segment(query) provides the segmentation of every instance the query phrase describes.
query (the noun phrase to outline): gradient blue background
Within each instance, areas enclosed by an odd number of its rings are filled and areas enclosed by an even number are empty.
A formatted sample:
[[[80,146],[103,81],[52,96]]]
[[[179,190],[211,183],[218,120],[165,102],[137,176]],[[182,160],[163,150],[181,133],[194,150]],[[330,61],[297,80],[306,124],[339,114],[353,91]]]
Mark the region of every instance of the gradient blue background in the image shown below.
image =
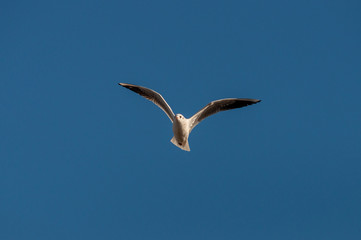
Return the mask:
[[[361,233],[361,96],[361,5],[360,1],[152,1],[2,1],[0,5],[0,113],[0,240],[35,239],[304,239],[360,239]],[[191,153],[181,151],[169,142],[172,136],[171,123],[160,109],[128,90],[118,86],[117,82],[126,82],[149,87],[161,93],[175,111],[189,117],[212,100],[229,97],[258,98],[263,100],[260,104],[215,115],[198,125],[190,137]]]

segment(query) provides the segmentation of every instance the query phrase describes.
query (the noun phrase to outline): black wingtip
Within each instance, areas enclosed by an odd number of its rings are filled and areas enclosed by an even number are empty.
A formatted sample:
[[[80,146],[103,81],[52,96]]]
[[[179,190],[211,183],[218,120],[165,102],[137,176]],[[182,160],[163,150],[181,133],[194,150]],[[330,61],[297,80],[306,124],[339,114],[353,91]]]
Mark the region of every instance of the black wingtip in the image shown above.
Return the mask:
[[[117,84],[123,87],[128,88],[132,85],[125,83],[119,83]]]

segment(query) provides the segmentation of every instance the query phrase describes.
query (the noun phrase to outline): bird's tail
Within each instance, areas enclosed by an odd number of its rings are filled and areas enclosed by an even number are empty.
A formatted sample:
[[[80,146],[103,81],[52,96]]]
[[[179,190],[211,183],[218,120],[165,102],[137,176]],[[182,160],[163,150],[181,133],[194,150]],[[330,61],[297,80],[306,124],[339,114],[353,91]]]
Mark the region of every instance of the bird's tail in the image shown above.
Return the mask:
[[[176,146],[182,149],[182,150],[189,151],[190,151],[189,142],[188,144],[188,139],[186,139],[186,141],[180,145],[176,140],[174,136],[170,141]]]

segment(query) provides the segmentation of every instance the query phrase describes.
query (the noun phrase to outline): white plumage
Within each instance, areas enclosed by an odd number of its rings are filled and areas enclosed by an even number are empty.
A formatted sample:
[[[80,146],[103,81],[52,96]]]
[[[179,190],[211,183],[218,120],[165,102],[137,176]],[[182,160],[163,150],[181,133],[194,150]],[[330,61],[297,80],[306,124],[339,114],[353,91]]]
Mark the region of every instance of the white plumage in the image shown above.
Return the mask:
[[[261,101],[257,99],[237,98],[220,99],[220,100],[213,101],[208,104],[190,118],[189,119],[185,118],[182,114],[177,114],[175,115],[170,107],[161,95],[153,90],[140,86],[130,84],[122,83],[118,84],[133,91],[151,101],[163,110],[167,115],[173,123],[173,131],[174,135],[171,142],[178,147],[186,151],[190,151],[188,140],[189,135],[193,128],[204,119],[218,112],[243,107],[257,103]]]

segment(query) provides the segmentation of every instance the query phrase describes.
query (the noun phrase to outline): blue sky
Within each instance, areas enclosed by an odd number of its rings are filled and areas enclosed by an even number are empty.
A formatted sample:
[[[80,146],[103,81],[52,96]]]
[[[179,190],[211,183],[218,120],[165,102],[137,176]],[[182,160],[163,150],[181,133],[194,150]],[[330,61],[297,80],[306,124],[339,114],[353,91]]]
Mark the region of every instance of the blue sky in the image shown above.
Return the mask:
[[[360,96],[361,82],[361,1],[94,1],[61,1],[8,1],[0,3],[0,80],[0,133],[0,238],[5,240],[28,239],[315,239],[358,239],[361,235],[361,123]],[[194,129],[189,139],[191,152],[182,151],[169,143],[172,136],[171,123],[165,114],[153,104],[117,85],[118,81],[150,87],[161,93],[175,112],[189,117],[212,100],[231,97],[263,99],[262,103],[241,109],[220,113],[205,120]]]

